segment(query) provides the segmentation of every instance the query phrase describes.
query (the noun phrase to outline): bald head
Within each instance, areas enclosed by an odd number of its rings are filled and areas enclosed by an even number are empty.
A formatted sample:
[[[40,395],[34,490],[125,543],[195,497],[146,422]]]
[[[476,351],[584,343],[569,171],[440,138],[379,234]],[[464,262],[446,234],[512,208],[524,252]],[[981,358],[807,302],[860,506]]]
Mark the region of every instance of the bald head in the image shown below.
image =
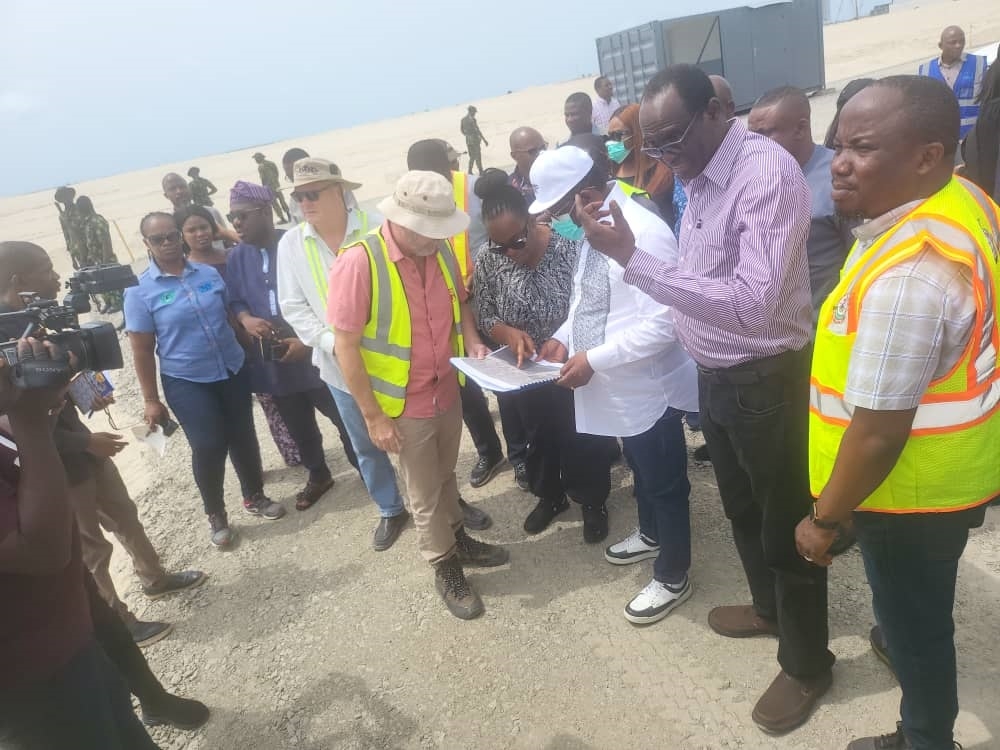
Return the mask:
[[[520,174],[526,176],[530,174],[530,168],[541,152],[546,149],[547,145],[542,135],[534,128],[523,126],[514,130],[511,134],[509,140],[511,152],[511,156],[514,160]]]
[[[722,110],[726,119],[730,119],[735,116],[735,103],[731,87],[727,79],[719,75],[710,75],[709,78],[711,82],[715,93],[715,97],[722,103]]]
[[[748,117],[748,126],[751,131],[769,137],[784,148],[803,166],[809,161],[815,149],[811,129],[811,107],[807,96],[802,90],[794,87],[781,87],[767,92],[755,103]]]
[[[948,26],[942,32],[939,43],[939,48],[941,51],[941,61],[946,64],[950,65],[959,61],[964,51],[966,40],[964,31],[959,26]]]
[[[180,175],[176,173],[168,173],[163,178],[161,183],[164,195],[171,203],[175,209],[179,209],[189,205],[192,201],[190,189],[186,180]]]

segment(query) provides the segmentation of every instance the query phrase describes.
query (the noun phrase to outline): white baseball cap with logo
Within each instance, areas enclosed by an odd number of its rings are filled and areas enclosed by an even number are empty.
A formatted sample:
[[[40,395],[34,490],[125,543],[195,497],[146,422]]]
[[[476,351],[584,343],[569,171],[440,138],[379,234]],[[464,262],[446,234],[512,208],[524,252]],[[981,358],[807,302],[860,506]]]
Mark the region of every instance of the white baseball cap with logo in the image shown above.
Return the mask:
[[[536,198],[529,208],[529,212],[534,215],[541,214],[562,201],[578,185],[582,182],[595,165],[588,152],[574,146],[564,146],[554,150],[541,152],[530,169],[530,179]]]
[[[469,215],[457,209],[452,185],[446,178],[435,172],[413,170],[403,175],[397,183],[394,192],[379,203],[377,209],[387,220],[406,228],[426,238],[444,240],[466,231],[470,222]]]

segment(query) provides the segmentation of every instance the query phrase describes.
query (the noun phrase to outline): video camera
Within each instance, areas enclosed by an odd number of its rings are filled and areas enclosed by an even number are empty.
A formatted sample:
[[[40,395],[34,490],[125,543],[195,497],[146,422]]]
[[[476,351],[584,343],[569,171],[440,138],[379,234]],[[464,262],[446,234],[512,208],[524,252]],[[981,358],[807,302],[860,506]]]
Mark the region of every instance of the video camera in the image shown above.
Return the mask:
[[[0,335],[8,339],[0,345],[0,354],[11,367],[11,381],[19,387],[26,389],[53,387],[68,382],[75,371],[120,369],[124,364],[115,326],[106,322],[79,323],[79,314],[91,311],[89,294],[121,290],[137,285],[138,281],[130,267],[119,264],[106,264],[79,269],[66,283],[68,292],[61,305],[55,300],[49,300],[32,293],[24,295],[26,306],[20,311],[0,314]],[[44,341],[52,341],[62,349],[64,357],[56,360],[19,360],[16,340],[29,336]],[[76,356],[75,367],[70,364],[69,353]]]

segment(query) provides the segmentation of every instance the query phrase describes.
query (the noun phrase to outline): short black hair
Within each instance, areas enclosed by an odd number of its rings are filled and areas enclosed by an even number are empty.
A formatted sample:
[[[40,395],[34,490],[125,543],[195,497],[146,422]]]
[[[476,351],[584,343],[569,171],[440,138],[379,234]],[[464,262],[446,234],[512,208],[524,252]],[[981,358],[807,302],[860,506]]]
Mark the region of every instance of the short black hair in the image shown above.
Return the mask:
[[[585,107],[587,109],[592,111],[593,103],[590,96],[583,92],[575,92],[567,97],[565,104],[568,105],[573,104]]]
[[[581,133],[570,137],[560,148],[567,147],[576,147],[586,152],[591,158],[594,165],[581,184],[582,187],[603,187],[612,177],[612,166],[608,156],[604,138],[590,133]]]
[[[602,82],[609,82],[610,84],[610,79],[606,76],[602,75],[595,79],[594,84],[594,88],[596,92],[598,85]]]
[[[904,128],[910,131],[911,135],[922,143],[942,143],[945,157],[954,156],[958,148],[961,117],[958,102],[950,88],[943,82],[927,76],[907,75],[896,75],[880,79],[871,84],[871,88],[879,87],[896,90],[901,94]]]
[[[527,219],[529,215],[527,201],[522,193],[511,185],[507,174],[502,170],[494,168],[487,168],[476,182],[474,188],[475,195],[482,200],[481,213],[482,219],[486,221],[508,213],[522,219]]]
[[[643,93],[643,99],[652,99],[667,91],[671,87],[676,90],[689,114],[694,114],[705,110],[711,99],[715,97],[715,91],[711,81],[707,74],[696,66],[688,64],[673,64],[658,72],[647,84]]]
[[[7,292],[10,288],[12,278],[16,275],[22,275],[30,272],[34,269],[33,262],[39,254],[46,255],[44,249],[33,243],[22,241],[2,241],[0,245],[0,292]]]
[[[417,170],[434,172],[440,174],[450,181],[452,171],[448,156],[446,142],[440,139],[424,139],[411,145],[407,154],[407,169],[412,170]]]
[[[218,226],[216,221],[212,213],[207,208],[193,204],[184,207],[176,211],[173,216],[179,230],[183,230],[183,227],[187,220],[195,216],[205,219],[209,224],[212,230],[213,234],[217,232]]]
[[[297,147],[293,147],[285,152],[282,158],[282,163],[294,162],[304,158],[308,158],[309,154],[304,149]]]
[[[754,107],[770,107],[783,102],[788,101],[794,102],[804,107],[807,111],[811,111],[811,107],[809,99],[805,92],[800,88],[792,86],[780,86],[767,91],[755,102]]]
[[[79,196],[76,201],[76,205],[79,210],[85,214],[94,214],[95,212],[91,199],[87,196]]]
[[[194,177],[200,173],[200,169],[195,166],[191,166],[187,172],[189,177]]]
[[[157,218],[165,218],[170,220],[177,224],[177,220],[173,214],[163,211],[154,211],[145,215],[140,222],[140,233],[145,240],[146,237],[144,229],[146,224],[151,220]]]

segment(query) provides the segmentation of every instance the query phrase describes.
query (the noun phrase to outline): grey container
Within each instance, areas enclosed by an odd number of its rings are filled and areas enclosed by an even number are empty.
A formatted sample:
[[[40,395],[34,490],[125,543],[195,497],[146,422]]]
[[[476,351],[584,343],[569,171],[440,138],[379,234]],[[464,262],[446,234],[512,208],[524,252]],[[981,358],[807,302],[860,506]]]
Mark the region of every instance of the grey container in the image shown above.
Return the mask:
[[[676,17],[652,22],[596,39],[600,73],[612,79],[619,101],[638,102],[646,84],[655,73],[670,64],[681,63],[696,64],[708,73],[726,76],[732,86],[738,111],[747,111],[761,94],[776,86],[793,85],[808,91],[822,90],[825,86],[822,0],[775,0],[753,3],[752,7],[745,1],[740,3],[710,2],[672,3],[697,12],[684,16],[684,9],[675,10]]]

